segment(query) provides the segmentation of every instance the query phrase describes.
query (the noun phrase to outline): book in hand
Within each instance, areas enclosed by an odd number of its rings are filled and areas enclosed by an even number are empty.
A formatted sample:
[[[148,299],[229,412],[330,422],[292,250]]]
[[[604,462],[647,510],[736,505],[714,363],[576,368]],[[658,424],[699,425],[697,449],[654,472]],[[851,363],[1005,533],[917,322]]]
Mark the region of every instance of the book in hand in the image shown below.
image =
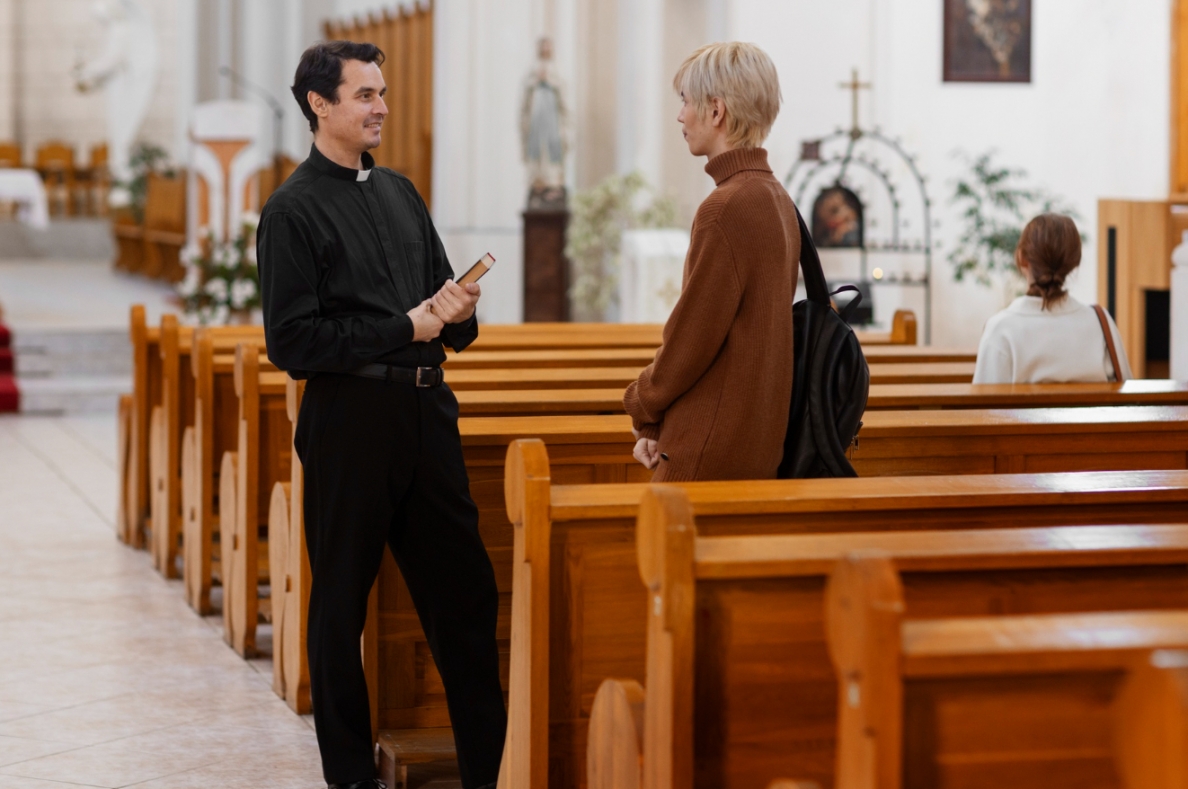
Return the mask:
[[[488,252],[457,280],[457,284],[464,286],[476,282],[482,277],[494,266],[496,261],[494,257]]]

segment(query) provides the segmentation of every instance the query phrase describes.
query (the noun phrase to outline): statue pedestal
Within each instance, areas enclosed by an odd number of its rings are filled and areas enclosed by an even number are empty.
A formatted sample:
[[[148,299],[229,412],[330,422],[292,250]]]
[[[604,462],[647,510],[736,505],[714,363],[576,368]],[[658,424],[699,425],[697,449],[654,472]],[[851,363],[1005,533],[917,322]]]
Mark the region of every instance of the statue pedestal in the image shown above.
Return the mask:
[[[564,254],[569,213],[565,208],[530,208],[523,213],[524,231],[523,245],[524,259],[524,322],[563,322],[569,320],[569,264]]]

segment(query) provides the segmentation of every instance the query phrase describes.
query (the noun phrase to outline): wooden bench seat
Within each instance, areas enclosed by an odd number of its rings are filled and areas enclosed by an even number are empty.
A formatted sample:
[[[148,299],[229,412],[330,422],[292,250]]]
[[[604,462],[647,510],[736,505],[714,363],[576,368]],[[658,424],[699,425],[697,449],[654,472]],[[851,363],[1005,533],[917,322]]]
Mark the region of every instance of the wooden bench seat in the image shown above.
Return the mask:
[[[1188,625],[1188,525],[1036,528],[814,535],[702,537],[686,490],[655,486],[643,495],[636,533],[636,564],[642,580],[636,617],[647,631],[643,731],[638,733],[608,729],[604,709],[622,679],[604,684],[592,706],[588,776],[591,789],[611,786],[602,777],[614,773],[613,756],[631,750],[618,740],[642,734],[643,772],[661,778],[656,787],[684,786],[693,774],[714,786],[763,786],[774,777],[789,776],[823,785],[870,786],[847,781],[833,766],[861,761],[856,750],[835,754],[830,732],[846,720],[848,699],[874,697],[881,687],[865,681],[856,695],[845,670],[831,671],[834,636],[852,650],[860,643],[872,660],[885,657],[886,645],[877,637],[859,641],[852,625],[840,630],[825,620],[826,579],[851,552],[875,556],[904,575],[899,606],[924,626],[951,622],[953,617],[980,617],[1007,633],[1019,615],[1087,613],[1126,608],[1161,609]],[[947,642],[935,633],[920,639],[938,652]],[[1187,630],[1160,644],[1167,646],[1188,644]]]
[[[462,369],[446,368],[445,381],[455,391],[508,389],[513,390],[536,389],[571,389],[618,388],[622,390],[638,378],[642,368],[624,366],[620,367],[570,367],[513,369]],[[934,383],[971,383],[975,364],[968,362],[943,362],[924,364],[870,364],[871,384]]]
[[[899,476],[923,474],[978,474],[1056,471],[1188,468],[1188,406],[1129,406],[1113,407],[911,411],[876,411],[865,414],[857,448],[852,450],[851,461],[860,476]],[[537,436],[550,443],[579,444],[599,448],[587,463],[618,468],[630,457],[634,444],[628,416],[476,417],[459,420],[464,446],[498,453],[515,438]],[[618,470],[592,471],[606,481],[617,481]]]
[[[897,789],[900,785],[1049,787],[1053,784],[1112,787],[1175,787],[1188,778],[1185,727],[1188,717],[1188,611],[1128,611],[1123,600],[1116,609],[1076,614],[923,618],[916,616],[905,573],[887,558],[854,558],[841,561],[830,579],[826,615],[830,650],[840,683],[836,786]]]
[[[531,743],[535,758],[509,748],[506,758],[537,776],[545,770],[552,786],[578,786],[584,769],[586,724],[598,684],[607,677],[643,679],[647,597],[638,579],[634,546],[635,522],[647,484],[555,485],[552,481],[552,454],[538,441],[519,441],[508,451],[507,516],[514,525],[512,694],[509,703],[510,725],[520,733],[508,742]],[[701,533],[709,537],[744,534],[851,535],[855,532],[882,532],[990,529],[1125,523],[1172,523],[1183,521],[1188,503],[1188,471],[684,483],[677,486],[689,496]],[[1025,587],[998,587],[990,583],[979,591],[988,611],[1026,604]],[[815,566],[820,576],[806,587],[808,611],[818,611],[827,559]],[[833,731],[827,723],[808,736],[828,751]],[[819,676],[830,676],[823,645],[814,659]],[[822,549],[844,550],[847,540],[820,541]],[[832,690],[816,694],[829,716]],[[819,612],[806,619],[820,628]]]
[[[1188,383],[1162,379],[1108,383],[1048,384],[1042,385],[909,384],[875,385],[871,387],[867,410],[911,410],[1032,408],[1132,405],[1188,405]],[[467,390],[456,393],[462,416],[612,415],[623,413],[623,391],[616,389]]]
[[[481,351],[510,351],[534,348],[539,349],[641,347],[654,349],[660,346],[663,328],[660,324],[564,323],[549,322],[508,325],[481,325],[479,336],[469,350]],[[910,310],[898,310],[893,317],[892,328],[890,332],[871,332],[860,330],[855,332],[863,346],[888,345],[914,346],[917,342],[916,317]]]

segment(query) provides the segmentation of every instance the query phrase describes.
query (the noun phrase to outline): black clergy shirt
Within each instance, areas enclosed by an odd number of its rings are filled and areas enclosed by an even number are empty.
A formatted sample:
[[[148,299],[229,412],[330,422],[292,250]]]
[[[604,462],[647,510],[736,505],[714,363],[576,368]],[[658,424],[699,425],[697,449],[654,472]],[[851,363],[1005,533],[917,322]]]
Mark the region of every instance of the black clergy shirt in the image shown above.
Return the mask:
[[[439,339],[413,343],[414,328],[407,312],[437,292],[453,272],[425,205],[409,179],[387,168],[375,167],[371,155],[363,153],[363,171],[342,167],[322,155],[314,145],[308,158],[266,202],[256,237],[268,357],[295,379],[323,372],[349,372],[372,362],[406,367],[437,366],[445,360],[443,340],[458,351],[470,344],[479,333],[475,318],[460,324],[446,324]]]

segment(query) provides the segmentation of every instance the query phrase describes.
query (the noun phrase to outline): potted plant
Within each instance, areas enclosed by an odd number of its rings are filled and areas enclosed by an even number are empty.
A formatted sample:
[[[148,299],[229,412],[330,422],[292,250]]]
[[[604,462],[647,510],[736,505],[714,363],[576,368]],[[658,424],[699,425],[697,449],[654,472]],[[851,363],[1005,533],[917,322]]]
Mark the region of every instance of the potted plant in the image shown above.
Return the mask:
[[[1015,263],[1015,252],[1024,227],[1035,215],[1052,212],[1064,214],[1079,222],[1076,212],[1061,198],[1036,187],[1024,185],[1025,171],[1004,166],[995,161],[996,152],[991,151],[975,157],[959,153],[969,166],[967,172],[956,179],[952,203],[960,209],[961,233],[956,246],[947,256],[956,281],[961,282],[969,278],[984,287],[1001,287],[1004,306],[1028,288]],[[1088,238],[1082,232],[1082,241]]]
[[[622,235],[626,229],[671,227],[675,223],[676,206],[669,198],[652,196],[649,200],[650,190],[642,174],[634,172],[627,175],[612,175],[590,190],[575,195],[573,212],[567,234],[566,257],[571,261],[572,283],[569,292],[574,318],[579,321],[602,321],[616,300]]]
[[[261,305],[261,300],[255,244],[255,233],[260,218],[255,214],[245,213],[238,233],[229,241],[217,241],[209,230],[200,231],[200,241],[184,248],[179,255],[186,271],[185,277],[176,286],[176,291],[188,316],[202,325],[246,324],[256,322],[253,315]]]

